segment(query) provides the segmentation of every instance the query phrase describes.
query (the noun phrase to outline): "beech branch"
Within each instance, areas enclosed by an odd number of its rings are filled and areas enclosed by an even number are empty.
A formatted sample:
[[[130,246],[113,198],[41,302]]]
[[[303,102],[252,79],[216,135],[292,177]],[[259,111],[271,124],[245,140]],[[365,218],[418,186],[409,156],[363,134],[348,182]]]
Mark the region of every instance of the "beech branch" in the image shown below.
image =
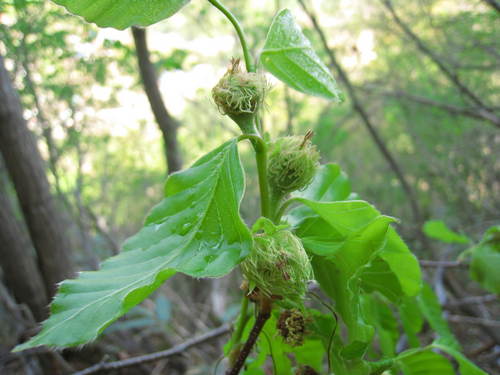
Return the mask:
[[[500,127],[500,118],[468,87],[462,82],[457,73],[448,68],[444,62],[421,40],[399,16],[396,12],[390,0],[381,0],[382,3],[389,12],[396,23],[408,38],[416,45],[419,50],[430,58],[444,75],[457,87],[459,91],[480,109],[481,113],[483,113],[483,117],[497,127]]]
[[[172,348],[166,350],[144,355],[134,357],[123,360],[112,362],[102,362],[81,371],[76,372],[72,375],[85,375],[94,374],[100,372],[115,370],[127,367],[136,366],[144,363],[151,362],[181,354],[187,350],[193,347],[224,335],[228,333],[230,329],[230,325],[223,325],[206,333],[198,337],[189,340]]]
[[[462,107],[451,104],[441,102],[422,96],[412,94],[402,90],[388,91],[380,91],[374,88],[366,86],[362,88],[367,91],[392,97],[405,99],[420,104],[430,106],[441,109],[450,113],[450,114],[483,120],[490,121],[494,120],[488,112],[476,107]]]

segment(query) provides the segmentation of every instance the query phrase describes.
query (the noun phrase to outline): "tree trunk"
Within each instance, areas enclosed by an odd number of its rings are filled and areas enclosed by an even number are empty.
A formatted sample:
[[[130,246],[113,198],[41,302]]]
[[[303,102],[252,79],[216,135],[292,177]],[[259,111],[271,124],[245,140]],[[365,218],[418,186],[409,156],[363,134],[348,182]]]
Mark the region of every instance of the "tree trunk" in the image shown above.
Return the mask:
[[[31,238],[36,250],[40,267],[48,295],[52,296],[55,292],[57,283],[73,275],[72,263],[70,257],[71,252],[69,239],[66,233],[61,216],[51,193],[44,166],[44,162],[40,154],[34,137],[28,128],[22,112],[21,104],[18,96],[12,85],[2,57],[0,55],[0,150],[4,158],[7,168],[15,187],[20,204]]]
[[[142,83],[150,104],[153,113],[157,123],[163,136],[168,173],[169,174],[182,169],[182,160],[177,139],[177,131],[178,125],[175,119],[169,113],[164,104],[158,85],[156,72],[154,67],[150,60],[149,50],[147,45],[146,30],[141,28],[133,27],[132,31],[136,47],[138,62]]]
[[[48,309],[47,310],[48,300],[44,283],[36,262],[35,257],[31,253],[32,245],[27,234],[16,218],[14,210],[6,189],[6,176],[0,173],[0,223],[2,223],[0,227],[0,265],[4,273],[5,283],[18,302],[25,304],[30,308],[37,321],[41,321],[47,317]]]

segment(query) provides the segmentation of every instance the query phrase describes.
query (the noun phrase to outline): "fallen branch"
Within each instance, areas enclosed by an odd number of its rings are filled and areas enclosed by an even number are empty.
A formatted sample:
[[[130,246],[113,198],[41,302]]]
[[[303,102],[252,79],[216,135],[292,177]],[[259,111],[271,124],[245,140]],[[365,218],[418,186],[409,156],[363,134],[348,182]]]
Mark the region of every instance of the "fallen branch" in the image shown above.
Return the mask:
[[[154,353],[139,356],[113,362],[102,362],[80,371],[74,373],[73,375],[87,375],[97,373],[101,371],[107,371],[134,366],[141,364],[171,357],[182,353],[192,347],[213,339],[217,338],[228,333],[230,329],[230,325],[223,325],[219,327],[193,339],[187,341],[172,348]]]

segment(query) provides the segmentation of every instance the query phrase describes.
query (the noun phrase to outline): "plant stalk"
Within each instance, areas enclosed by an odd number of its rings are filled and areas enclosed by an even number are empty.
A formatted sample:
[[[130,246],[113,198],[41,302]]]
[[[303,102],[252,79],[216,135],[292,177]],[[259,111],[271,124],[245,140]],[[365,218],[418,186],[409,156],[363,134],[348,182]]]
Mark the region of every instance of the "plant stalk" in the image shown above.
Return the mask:
[[[255,67],[252,61],[248,46],[243,29],[236,17],[222,4],[217,0],[208,0],[211,4],[222,12],[228,19],[231,23],[235,29],[238,35],[243,52],[246,68],[248,72],[255,72]]]
[[[270,197],[268,180],[267,177],[267,147],[263,139],[259,135],[244,134],[239,137],[239,140],[248,139],[250,140],[253,146],[255,151],[258,174],[259,185],[261,200],[261,216],[271,219],[272,218]]]
[[[243,332],[249,318],[248,311],[248,305],[249,299],[244,295],[242,299],[239,318],[236,328],[232,336],[232,340],[233,344],[231,351],[229,360],[231,367],[235,362],[237,357],[240,353],[240,343]]]

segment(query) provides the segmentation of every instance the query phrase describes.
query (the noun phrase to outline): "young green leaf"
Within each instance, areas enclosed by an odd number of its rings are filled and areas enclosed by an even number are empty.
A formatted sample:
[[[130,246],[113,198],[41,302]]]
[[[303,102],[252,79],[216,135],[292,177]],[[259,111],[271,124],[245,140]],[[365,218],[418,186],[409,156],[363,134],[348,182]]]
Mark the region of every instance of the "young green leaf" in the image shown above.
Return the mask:
[[[322,288],[335,302],[338,311],[349,330],[349,343],[341,354],[345,357],[354,358],[363,354],[373,335],[373,328],[366,322],[361,309],[360,294],[377,290],[394,300],[417,294],[421,285],[420,268],[415,258],[390,225],[395,219],[380,214],[373,206],[363,201],[318,202],[300,198],[294,198],[313,211],[315,216],[306,217],[296,225],[296,233],[302,239],[305,249],[313,256],[312,261],[315,276]]]
[[[347,176],[337,164],[329,163],[320,166],[309,186],[304,190],[291,194],[295,197],[299,197],[315,201],[331,202],[338,201],[347,200],[351,192],[351,185]]]
[[[303,33],[299,26],[295,22],[289,10],[284,9],[276,15],[270,27],[260,60],[265,68],[276,77],[289,86],[301,92],[339,102],[343,101],[343,96],[329,70],[321,61],[313,49],[310,42]]]
[[[306,247],[313,241],[318,245],[323,244],[326,249],[336,243],[340,244],[349,235],[364,228],[372,221],[381,216],[380,212],[371,205],[363,201],[317,202],[299,198],[298,200],[314,211],[317,216],[308,218],[297,226],[297,234],[302,238]],[[401,288],[405,295],[412,296],[417,295],[421,287],[421,272],[416,258],[393,228],[389,227],[386,234],[385,244],[378,255],[388,266],[398,280]]]
[[[458,362],[460,374],[463,375],[487,375],[487,373],[478,367],[470,361],[463,355],[457,350],[442,343],[438,341],[432,344],[431,347],[437,348],[446,353],[454,357],[454,359]]]
[[[104,0],[53,0],[54,2],[67,8],[69,12],[83,17],[86,21],[94,23],[101,27],[112,27],[118,29],[124,29],[131,26],[147,26],[162,20],[171,16],[181,9],[190,0],[136,0],[132,1],[128,0],[116,0],[112,1]]]
[[[430,285],[426,284],[425,283],[420,294],[417,298],[418,304],[423,315],[428,321],[430,325],[439,336],[440,342],[445,343],[446,346],[456,350],[460,350],[460,345],[451,331],[447,321],[443,316],[441,306],[437,297]]]
[[[146,226],[124,244],[124,252],[105,261],[99,271],[82,272],[77,279],[63,281],[51,307],[51,316],[43,325],[42,331],[28,342],[17,347],[17,351],[41,345],[61,347],[79,345],[94,339],[112,322],[143,300],[178,270],[194,277],[217,277],[228,273],[249,253],[252,243],[251,234],[239,216],[239,206],[244,190],[244,174],[238,156],[236,139],[226,143],[203,157],[187,170],[171,175],[166,182],[166,198],[152,210],[146,221]]]
[[[429,375],[433,374],[440,375],[455,375],[455,372],[450,362],[442,356],[428,349],[424,350],[420,349],[410,349],[399,354],[396,360],[405,375]]]
[[[429,237],[447,243],[468,243],[469,239],[465,236],[457,233],[448,228],[448,227],[443,221],[437,220],[430,220],[425,223],[423,229],[424,233]]]
[[[420,340],[417,333],[420,333],[423,327],[424,320],[416,299],[415,297],[405,297],[402,302],[399,306],[399,313],[401,322],[404,330],[408,338],[408,343],[411,348],[416,348],[420,346]]]
[[[472,254],[470,269],[471,278],[480,283],[484,288],[493,293],[500,294],[500,226],[496,226],[488,229],[480,243],[466,252]]]
[[[365,295],[362,299],[364,309],[366,313],[365,314],[368,322],[376,328],[380,349],[384,358],[391,358],[395,356],[396,352],[396,346],[399,338],[398,323],[386,301],[382,300],[376,296],[372,295]]]
[[[351,193],[351,185],[347,176],[337,164],[329,163],[319,167],[311,183],[306,189],[292,193],[292,198],[303,198],[314,201],[330,202],[347,200]],[[304,204],[295,208],[287,215],[286,219],[290,224],[294,225],[307,217],[315,216],[315,212]]]

